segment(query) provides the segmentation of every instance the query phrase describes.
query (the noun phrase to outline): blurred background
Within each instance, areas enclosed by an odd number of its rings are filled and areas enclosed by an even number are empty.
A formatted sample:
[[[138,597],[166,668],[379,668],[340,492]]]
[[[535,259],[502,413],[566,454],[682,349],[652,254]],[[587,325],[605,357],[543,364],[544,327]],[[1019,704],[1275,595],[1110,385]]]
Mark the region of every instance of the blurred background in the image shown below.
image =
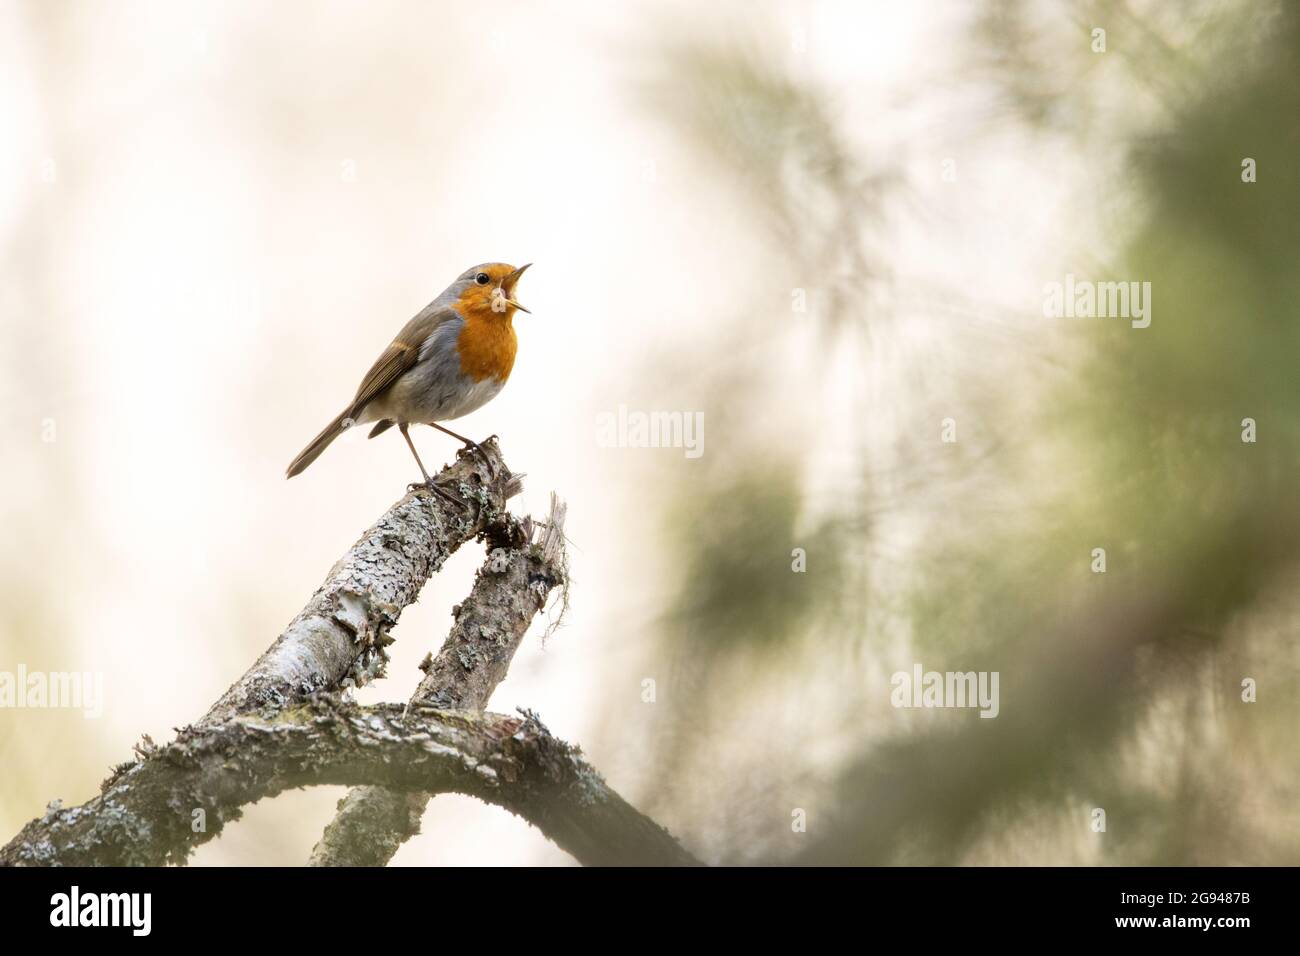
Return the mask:
[[[508,463],[529,476],[514,510],[543,515],[551,489],[568,501],[573,583],[565,625],[544,641],[537,623],[490,708],[529,707],[586,753],[614,787],[710,863],[1293,864],[1300,862],[1300,597],[1296,356],[1300,354],[1300,7],[1268,0],[690,3],[5,2],[0,5],[0,456],[3,463],[0,670],[102,672],[105,712],[0,709],[0,837],[6,840],[54,798],[81,804],[144,733],[161,742],[204,711],[280,632],[351,543],[417,476],[400,436],[345,435],[301,478],[283,481],[285,464],[336,412],[399,326],[474,262],[536,262],[520,287],[519,360],[502,396],[456,426],[473,437],[499,433]],[[438,796],[393,864],[570,864],[570,858],[517,818],[465,798]],[[259,804],[193,856],[195,865],[304,863],[343,789],[318,787]],[[359,692],[363,701],[406,700],[483,556],[464,547],[401,617],[387,677]],[[891,674],[923,668],[1000,673],[1000,714],[893,708]],[[1044,288],[1065,278],[1151,282],[1152,323],[1044,317]],[[704,415],[704,451],[602,446],[596,422],[620,407]],[[427,464],[450,460],[455,444],[428,428],[413,432]]]

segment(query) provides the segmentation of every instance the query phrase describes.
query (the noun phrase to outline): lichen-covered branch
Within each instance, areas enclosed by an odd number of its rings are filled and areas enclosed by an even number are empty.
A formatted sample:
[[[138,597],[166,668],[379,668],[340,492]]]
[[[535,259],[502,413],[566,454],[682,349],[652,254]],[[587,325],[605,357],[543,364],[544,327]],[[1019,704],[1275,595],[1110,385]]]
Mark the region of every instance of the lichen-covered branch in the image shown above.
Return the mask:
[[[384,514],[331,569],[328,577],[280,637],[216,703],[205,719],[216,720],[268,706],[277,708],[289,705],[315,692],[340,686],[349,677],[356,687],[383,673],[390,630],[404,608],[416,599],[425,582],[459,546],[481,533],[505,511],[505,501],[519,490],[519,481],[509,473],[495,440],[483,444],[487,457],[466,453],[437,476],[438,483],[467,502],[461,509],[428,489],[416,488]]]
[[[522,816],[584,864],[686,865],[696,862],[670,835],[615,794],[574,748],[555,738],[529,713],[521,717],[395,705],[364,707],[327,693],[271,715],[247,714],[183,729],[172,741],[107,781],[100,796],[78,808],[51,808],[44,817],[34,820],[0,853],[0,864],[151,865],[183,861],[191,849],[219,833],[223,822],[237,817],[241,807],[292,788],[322,784],[375,785],[406,792],[454,792],[471,795]]]
[[[0,850],[0,865],[155,865],[184,862],[193,848],[217,835],[246,805],[296,787],[329,784],[356,787],[355,815],[341,823],[365,825],[367,835],[390,842],[387,857],[410,835],[430,794],[458,791],[520,814],[583,863],[689,864],[697,862],[663,830],[611,791],[574,748],[556,739],[530,714],[522,719],[478,712],[504,674],[528,624],[554,587],[565,585],[562,511],[555,507],[542,540],[534,542],[532,523],[505,515],[504,502],[520,488],[491,440],[484,456],[464,455],[437,478],[462,504],[420,488],[397,503],[348,551],[284,633],[197,723],[160,748],[146,737],[134,762],[121,765],[102,785],[100,795],[80,806],[65,808],[56,801]],[[346,699],[346,690],[382,672],[391,627],[425,582],[461,544],[483,534],[492,552],[470,598],[456,612],[456,627],[409,705],[363,708]]]
[[[567,585],[564,540],[564,506],[552,494],[551,511],[536,542],[531,521],[508,518],[488,530],[488,558],[479,569],[470,596],[453,610],[454,623],[440,651],[422,665],[425,675],[411,699],[411,706],[428,706],[446,710],[483,710],[496,686],[504,678],[515,653],[536,614],[543,609],[553,588]],[[337,813],[309,858],[312,866],[386,866],[404,841],[419,833],[419,823],[431,793],[409,793],[370,786],[352,789],[340,802]]]

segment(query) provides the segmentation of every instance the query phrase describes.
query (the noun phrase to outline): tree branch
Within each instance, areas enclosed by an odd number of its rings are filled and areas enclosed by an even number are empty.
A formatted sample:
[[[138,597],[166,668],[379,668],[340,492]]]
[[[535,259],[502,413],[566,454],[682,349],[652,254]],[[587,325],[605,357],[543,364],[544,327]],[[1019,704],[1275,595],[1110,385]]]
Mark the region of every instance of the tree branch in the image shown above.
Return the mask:
[[[8,864],[151,865],[183,861],[189,850],[216,835],[212,828],[197,833],[192,825],[198,811],[211,822],[237,818],[240,807],[294,788],[322,784],[377,784],[394,790],[467,794],[517,813],[584,864],[690,864],[696,861],[665,831],[621,799],[581,757],[579,751],[557,739],[530,713],[522,717],[385,704],[367,708],[329,694],[322,694],[270,716],[250,714],[182,729],[176,738],[106,783],[103,794],[79,808],[54,808],[30,823],[0,854],[0,861]]]
[[[401,499],[346,553],[285,632],[200,720],[161,748],[145,737],[134,762],[120,765],[102,785],[100,795],[78,807],[64,808],[56,800],[0,851],[0,865],[153,865],[184,862],[193,848],[214,837],[249,804],[299,786],[338,784],[369,789],[333,827],[346,848],[348,826],[358,822],[398,847],[431,793],[458,792],[504,807],[528,820],[583,863],[691,864],[697,862],[662,829],[612,792],[574,748],[553,737],[530,713],[523,719],[476,712],[504,675],[523,633],[553,587],[564,582],[561,511],[540,543],[532,543],[532,524],[504,514],[505,501],[520,489],[494,442],[487,442],[485,458],[466,454],[439,474],[438,481],[465,501],[461,508],[422,488]],[[457,547],[482,534],[494,548],[469,600],[457,610],[453,632],[406,709],[392,705],[362,708],[339,694],[382,673],[397,616]],[[400,806],[383,791],[403,794]]]
[[[453,610],[454,623],[437,657],[422,664],[425,675],[411,699],[410,707],[428,706],[449,710],[482,710],[506,672],[534,616],[543,609],[554,586],[567,587],[564,541],[564,507],[553,494],[542,540],[534,544],[532,522],[508,520],[489,530],[489,556],[478,572],[470,596]],[[312,866],[385,866],[405,840],[419,833],[420,819],[432,794],[407,793],[375,787],[354,788],[340,801],[335,819],[327,827],[309,859]]]
[[[314,692],[339,686],[348,678],[358,687],[383,674],[390,631],[404,608],[415,600],[426,581],[460,545],[480,534],[504,511],[506,500],[521,489],[518,479],[511,475],[494,440],[484,444],[487,462],[477,455],[464,455],[440,473],[436,481],[467,501],[462,512],[431,491],[422,488],[411,492],[375,523],[332,568],[328,577],[281,636],[211,709],[204,719],[215,720],[267,706],[278,708],[298,702]]]

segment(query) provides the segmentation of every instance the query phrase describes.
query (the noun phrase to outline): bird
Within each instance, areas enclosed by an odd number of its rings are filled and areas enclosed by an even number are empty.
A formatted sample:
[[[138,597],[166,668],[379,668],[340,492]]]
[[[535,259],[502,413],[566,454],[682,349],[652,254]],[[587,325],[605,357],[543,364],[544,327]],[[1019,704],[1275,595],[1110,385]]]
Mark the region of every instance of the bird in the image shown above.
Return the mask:
[[[516,311],[531,312],[514,298],[516,283],[532,263],[517,267],[492,261],[469,268],[431,302],[410,319],[367,372],[351,401],[298,455],[287,468],[286,479],[302,473],[341,433],[358,424],[376,423],[367,437],[374,438],[396,424],[412,453],[426,486],[440,492],[429,476],[412,441],[408,427],[419,422],[430,425],[485,455],[479,444],[439,424],[472,413],[500,393],[512,371],[518,346],[512,319]]]

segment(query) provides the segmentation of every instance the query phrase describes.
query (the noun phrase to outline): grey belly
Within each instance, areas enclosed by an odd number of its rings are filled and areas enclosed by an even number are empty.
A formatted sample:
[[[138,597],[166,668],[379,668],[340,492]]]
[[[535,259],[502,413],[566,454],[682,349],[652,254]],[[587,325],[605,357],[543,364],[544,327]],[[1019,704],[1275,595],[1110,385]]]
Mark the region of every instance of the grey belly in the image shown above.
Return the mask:
[[[451,420],[470,414],[499,394],[505,383],[492,377],[476,382],[462,374],[457,366],[454,370],[437,361],[422,361],[402,375],[386,392],[367,405],[359,417],[360,423],[388,419],[401,422],[427,422]]]

